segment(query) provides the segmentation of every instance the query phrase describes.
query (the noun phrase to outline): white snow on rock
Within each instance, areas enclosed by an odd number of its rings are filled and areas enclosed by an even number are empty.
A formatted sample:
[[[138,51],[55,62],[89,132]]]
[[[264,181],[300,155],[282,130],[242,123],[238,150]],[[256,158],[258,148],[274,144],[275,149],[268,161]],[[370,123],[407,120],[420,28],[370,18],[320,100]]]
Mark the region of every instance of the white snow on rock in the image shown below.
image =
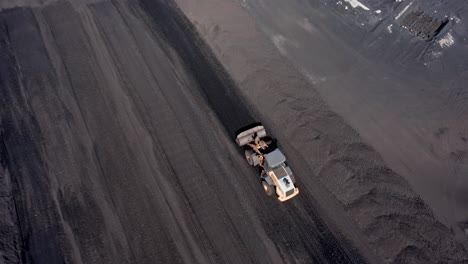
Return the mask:
[[[297,21],[297,23],[301,28],[310,33],[316,33],[318,31],[310,22],[308,18],[304,18],[301,20]]]
[[[381,12],[381,10],[376,10],[375,13],[380,14]]]
[[[408,9],[413,3],[412,1],[411,3],[406,6],[395,18],[395,20],[398,20]]]
[[[307,71],[301,71],[312,84],[316,84],[326,82],[327,80],[327,78],[323,76],[321,77],[313,74]]]
[[[461,21],[461,19],[455,16],[454,16],[449,19],[453,21],[454,19],[455,21],[455,23],[459,24]]]
[[[354,8],[360,7],[365,10],[367,11],[370,10],[369,8],[357,0],[343,0],[348,3]]]
[[[287,53],[285,45],[286,43],[286,38],[284,36],[280,35],[274,35],[272,38],[272,40],[274,44],[280,52],[281,54],[286,55]]]
[[[439,44],[441,48],[444,48],[452,46],[455,42],[455,41],[451,33],[449,31],[442,39],[438,40],[438,44]]]
[[[431,56],[432,54],[432,58],[437,59],[441,57],[442,57],[443,53],[440,51],[432,51]]]
[[[390,34],[394,32],[392,30],[393,24],[390,24],[387,28],[387,30]]]

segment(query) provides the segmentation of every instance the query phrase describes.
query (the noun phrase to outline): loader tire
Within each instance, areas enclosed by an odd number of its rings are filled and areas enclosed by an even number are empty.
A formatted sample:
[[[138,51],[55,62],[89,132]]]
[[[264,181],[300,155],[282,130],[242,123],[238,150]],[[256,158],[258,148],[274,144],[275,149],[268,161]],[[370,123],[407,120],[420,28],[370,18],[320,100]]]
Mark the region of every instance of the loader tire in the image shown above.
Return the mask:
[[[254,162],[252,158],[253,151],[251,150],[245,150],[245,157],[249,165],[253,166],[254,164]]]
[[[268,196],[272,196],[274,192],[274,188],[273,186],[268,184],[265,180],[262,180],[262,185],[265,192]]]

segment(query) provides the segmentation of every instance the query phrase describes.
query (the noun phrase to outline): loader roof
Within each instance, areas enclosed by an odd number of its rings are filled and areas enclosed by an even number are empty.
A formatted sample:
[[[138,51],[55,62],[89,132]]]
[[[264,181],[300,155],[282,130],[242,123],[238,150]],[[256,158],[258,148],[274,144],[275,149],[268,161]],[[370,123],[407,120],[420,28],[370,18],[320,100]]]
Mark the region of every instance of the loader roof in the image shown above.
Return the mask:
[[[278,149],[275,149],[275,150],[269,153],[264,155],[265,159],[270,167],[275,167],[282,163],[286,161],[286,159],[282,152]]]

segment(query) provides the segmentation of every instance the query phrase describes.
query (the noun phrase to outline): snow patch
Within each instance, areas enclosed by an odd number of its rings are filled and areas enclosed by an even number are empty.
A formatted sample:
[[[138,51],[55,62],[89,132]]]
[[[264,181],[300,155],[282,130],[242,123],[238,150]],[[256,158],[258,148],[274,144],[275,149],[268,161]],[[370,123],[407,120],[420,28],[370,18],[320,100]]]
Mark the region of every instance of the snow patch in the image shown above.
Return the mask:
[[[454,19],[455,23],[459,24],[461,21],[461,19],[455,16],[454,16],[449,19],[452,21],[453,21]]]
[[[444,48],[452,46],[455,42],[455,41],[451,33],[449,31],[442,39],[438,40],[438,44],[439,44],[441,48]]]
[[[387,30],[391,35],[393,32],[392,30],[393,24],[390,24],[387,28]]]
[[[370,10],[369,8],[357,0],[343,0],[348,3],[354,8],[360,7],[365,10],[367,11]]]
[[[302,72],[311,83],[315,85],[321,83],[328,81],[326,77],[322,77],[314,75],[307,71],[302,71]]]
[[[274,44],[280,52],[281,54],[286,55],[287,53],[285,45],[286,45],[286,41],[287,41],[285,37],[281,35],[275,35],[271,37]]]
[[[413,3],[412,1],[411,3],[406,6],[395,18],[395,20],[398,20],[408,9]]]
[[[381,10],[376,10],[375,13],[380,14],[381,12]]]
[[[432,58],[437,59],[441,57],[442,57],[443,53],[440,51],[432,51],[431,56],[432,54]]]
[[[317,30],[310,22],[308,18],[304,18],[301,20],[297,21],[297,24],[303,29],[310,33],[316,33],[317,31]]]

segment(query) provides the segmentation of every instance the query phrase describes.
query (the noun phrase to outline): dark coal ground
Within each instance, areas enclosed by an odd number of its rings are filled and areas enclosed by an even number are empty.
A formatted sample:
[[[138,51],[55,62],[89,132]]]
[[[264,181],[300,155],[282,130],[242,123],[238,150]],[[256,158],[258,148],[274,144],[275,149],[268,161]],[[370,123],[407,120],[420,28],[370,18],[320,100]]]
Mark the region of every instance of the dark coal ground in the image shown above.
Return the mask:
[[[305,189],[290,203],[282,204],[264,195],[255,171],[247,167],[239,150],[232,141],[232,133],[240,127],[255,120],[235,94],[235,85],[194,32],[188,22],[170,1],[112,2],[108,1],[75,7],[66,1],[35,8],[15,8],[1,13],[1,119],[2,195],[1,243],[2,261],[8,263],[264,263],[280,262],[355,263],[375,262],[372,251],[355,247],[320,210],[311,194]]]
[[[0,74],[2,107],[0,111],[1,143],[0,251],[3,263],[278,263],[286,262],[321,263],[414,263],[432,261],[455,263],[467,262],[466,253],[447,228],[435,220],[429,210],[402,178],[386,167],[376,152],[362,142],[356,132],[330,111],[313,90],[307,91],[294,72],[285,70],[289,76],[282,81],[296,98],[277,92],[281,88],[260,82],[239,87],[222,66],[234,52],[218,61],[173,1],[135,1],[59,1],[44,5],[6,10],[0,13]],[[233,131],[260,117],[278,135],[297,175],[301,195],[282,205],[262,192],[255,170],[247,167],[232,139]],[[339,177],[349,174],[353,170],[349,182],[362,182],[362,189],[346,188]],[[355,214],[373,216],[383,210],[379,221],[356,221]],[[336,180],[323,188],[315,174],[321,168],[317,176]],[[218,10],[213,11],[226,18],[235,10]],[[255,74],[265,81],[273,74],[260,71]],[[353,203],[342,205],[344,195],[356,198]],[[290,66],[273,56],[277,68]],[[372,185],[384,183],[389,195]],[[311,130],[301,133],[310,126],[320,129],[319,137]],[[262,98],[254,108],[250,98]],[[385,247],[392,250],[388,255],[380,249]],[[365,232],[360,232],[363,224],[369,224]],[[370,174],[379,176],[377,181],[369,178]],[[286,124],[298,122],[296,127]]]
[[[382,6],[372,6],[369,1],[363,2],[370,7],[368,11],[356,9],[343,1],[237,1],[237,6],[228,1],[205,0],[195,3],[185,0],[177,0],[183,10],[199,30],[236,81],[243,93],[276,131],[299,154],[312,170],[306,175],[301,175],[305,183],[318,197],[323,198],[322,188],[329,190],[341,204],[369,239],[373,249],[388,262],[403,263],[433,263],[462,262],[466,255],[454,239],[454,235],[462,243],[466,240],[464,232],[457,223],[450,225],[446,218],[463,217],[464,210],[453,210],[463,205],[463,158],[458,133],[463,134],[463,75],[456,71],[435,75],[429,74],[423,57],[419,58],[429,46],[439,47],[453,23],[458,23],[454,29],[463,29],[463,23],[454,22],[446,25],[431,41],[421,40],[408,30],[395,24],[390,33],[388,27],[409,2],[381,1]],[[447,105],[445,91],[462,90],[458,99]],[[449,48],[443,47],[444,56],[463,46],[459,39]],[[455,89],[444,83],[457,74]],[[451,125],[447,134],[437,132],[441,125]],[[337,111],[345,120],[331,113],[330,109]],[[444,105],[441,109],[434,102],[435,98]],[[351,124],[359,133],[348,127],[346,123]],[[242,6],[247,12],[237,11]],[[289,59],[289,64],[278,53]],[[420,77],[431,78],[420,82]],[[410,30],[424,27],[412,26]],[[452,67],[459,60],[452,60]],[[439,77],[439,82],[430,82]],[[421,25],[419,17],[415,23]]]
[[[332,109],[342,116],[374,148],[382,155],[388,166],[406,178],[415,190],[431,207],[440,221],[454,229],[468,221],[468,177],[468,147],[467,143],[468,91],[466,84],[468,80],[468,3],[464,1],[419,1],[367,0],[357,1],[370,10],[359,7],[354,8],[346,1],[291,1],[287,3],[280,1],[268,2],[259,0],[249,2],[247,8],[262,29],[294,64],[305,74]]]

